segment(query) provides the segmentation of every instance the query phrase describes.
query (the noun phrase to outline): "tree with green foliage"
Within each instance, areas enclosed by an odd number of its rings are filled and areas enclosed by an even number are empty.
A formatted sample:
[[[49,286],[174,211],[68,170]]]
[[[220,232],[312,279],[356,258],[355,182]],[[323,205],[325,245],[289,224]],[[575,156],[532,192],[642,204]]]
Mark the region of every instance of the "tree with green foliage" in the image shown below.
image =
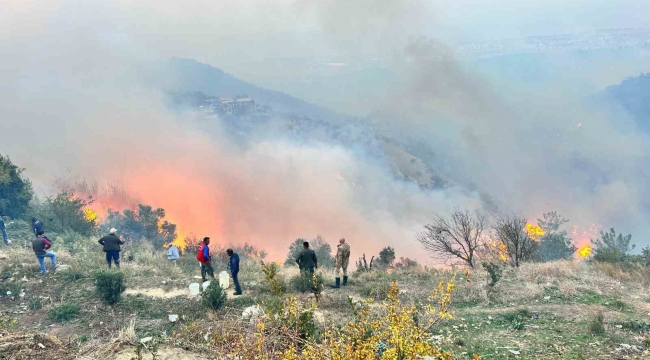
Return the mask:
[[[120,233],[125,239],[133,241],[134,240],[146,239],[152,241],[154,245],[161,247],[164,244],[173,241],[176,237],[176,225],[165,220],[165,210],[161,208],[153,209],[151,206],[139,204],[137,211],[127,209],[122,212],[109,210],[107,218],[101,227],[103,232],[108,232],[108,229],[113,228],[119,229]]]
[[[378,265],[385,267],[392,267],[395,260],[396,259],[395,250],[393,247],[386,247],[381,250],[379,254]]]
[[[601,239],[592,239],[591,241],[593,245],[593,260],[598,262],[621,263],[626,261],[630,252],[634,249],[635,245],[630,244],[632,236],[631,233],[625,236],[622,234],[617,234],[613,227],[607,232],[600,231]]]
[[[560,227],[564,224],[568,222],[568,220],[554,212],[543,213],[543,219],[538,219],[538,224],[545,234],[540,239],[540,246],[538,252],[539,257],[541,261],[551,261],[563,259],[571,259],[577,248],[572,244],[570,239],[566,230],[560,230]]]
[[[22,218],[26,216],[29,208],[29,204],[33,197],[33,191],[31,182],[23,175],[24,169],[20,168],[13,164],[8,156],[0,155],[0,215],[5,215],[12,218]]]
[[[319,235],[311,241],[309,241],[310,247],[316,254],[319,267],[325,267],[329,268],[334,266],[334,258],[332,254],[331,246],[325,242],[321,235]],[[306,240],[301,238],[296,240],[289,246],[289,252],[283,266],[297,266],[296,260],[303,248],[303,244]]]
[[[34,216],[47,221],[47,231],[61,234],[70,232],[74,232],[84,236],[91,236],[97,229],[98,225],[95,213],[88,208],[89,203],[66,192],[61,192],[55,196],[46,198],[43,203],[35,204],[32,209]]]

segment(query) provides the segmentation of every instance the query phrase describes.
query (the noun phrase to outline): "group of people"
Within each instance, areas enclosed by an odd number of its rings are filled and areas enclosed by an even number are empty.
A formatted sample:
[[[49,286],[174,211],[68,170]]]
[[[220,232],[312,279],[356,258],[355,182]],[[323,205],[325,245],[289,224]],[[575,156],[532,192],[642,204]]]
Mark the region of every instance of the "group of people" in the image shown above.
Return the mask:
[[[50,258],[51,262],[50,270],[55,270],[58,266],[56,262],[56,254],[50,250],[52,243],[45,235],[44,226],[42,222],[34,218],[32,218],[32,229],[36,237],[32,240],[32,248],[38,260],[42,274],[49,274],[45,264],[45,258]],[[335,289],[348,284],[348,269],[350,253],[350,247],[342,237],[337,248],[335,263],[335,283],[330,286]],[[120,266],[120,258],[121,246],[126,243],[117,236],[117,229],[111,228],[108,234],[97,241],[103,248],[109,269],[114,264],[118,269]],[[212,260],[212,255],[210,251],[210,238],[205,236],[198,250],[196,257],[200,264],[201,270],[201,275],[203,282],[207,281],[207,276],[214,278],[214,271],[211,264]],[[301,272],[311,274],[318,268],[318,260],[316,254],[310,247],[309,242],[304,242],[302,250],[295,260]],[[228,265],[235,288],[235,295],[242,295],[242,291],[238,276],[240,268],[240,256],[231,249],[227,249],[226,253],[229,257]],[[167,259],[174,262],[180,258],[180,251],[172,242],[167,245]],[[6,218],[3,214],[0,218],[0,226],[5,244],[9,243],[5,222]],[[343,274],[343,281],[341,282],[341,270]]]
[[[346,242],[345,238],[341,238],[337,247],[337,251],[335,259],[335,283],[330,286],[333,288],[340,288],[341,285],[346,286],[348,281],[348,269],[350,253],[350,247]],[[297,263],[301,272],[309,274],[313,274],[318,267],[318,260],[315,251],[310,248],[310,243],[305,241],[303,244],[303,250],[301,251],[296,259],[296,263]],[[343,282],[341,283],[341,269],[343,273]]]

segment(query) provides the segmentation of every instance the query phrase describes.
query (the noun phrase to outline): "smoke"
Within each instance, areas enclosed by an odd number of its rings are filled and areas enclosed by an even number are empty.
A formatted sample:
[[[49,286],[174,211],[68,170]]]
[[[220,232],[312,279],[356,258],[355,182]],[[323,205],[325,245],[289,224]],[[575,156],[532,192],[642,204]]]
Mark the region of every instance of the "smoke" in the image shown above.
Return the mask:
[[[66,1],[7,2],[0,16],[0,74],[0,151],[25,168],[41,193],[48,193],[53,179],[70,175],[101,184],[119,184],[132,199],[167,210],[167,219],[178,224],[181,235],[209,236],[221,243],[253,243],[267,249],[274,258],[282,258],[293,239],[321,234],[332,243],[341,235],[349,239],[355,253],[375,253],[383,246],[394,245],[400,255],[423,258],[413,239],[432,211],[446,212],[455,207],[481,209],[483,205],[474,189],[491,198],[502,212],[516,211],[532,218],[554,209],[584,227],[592,223],[620,226],[622,232],[638,231],[646,214],[646,136],[620,130],[609,117],[586,107],[577,95],[558,87],[545,92],[503,85],[476,72],[443,43],[413,35],[431,32],[435,10],[416,1],[316,1],[242,1],[235,3],[196,1],[188,3],[142,1],[135,3],[115,0],[109,3]],[[249,135],[257,140],[243,147],[222,119],[214,119],[207,133],[193,115],[176,115],[167,110],[163,95],[140,81],[152,62],[172,56],[193,57],[217,65],[222,61],[246,60],[283,56],[324,54],[333,51],[378,53],[389,58],[398,76],[387,95],[376,100],[376,115],[384,135],[406,144],[427,143],[437,156],[426,161],[434,170],[443,169],[460,185],[440,191],[423,190],[415,183],[396,179],[389,165],[366,154],[325,139],[297,142],[276,133],[277,121],[261,126]]]

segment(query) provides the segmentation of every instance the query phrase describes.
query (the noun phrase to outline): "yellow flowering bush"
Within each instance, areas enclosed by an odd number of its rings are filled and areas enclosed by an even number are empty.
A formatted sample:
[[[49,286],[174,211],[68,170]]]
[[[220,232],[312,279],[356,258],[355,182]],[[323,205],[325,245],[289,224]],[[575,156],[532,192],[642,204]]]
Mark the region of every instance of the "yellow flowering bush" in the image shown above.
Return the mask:
[[[355,319],[339,328],[327,324],[317,340],[313,316],[315,309],[313,302],[309,307],[302,307],[295,297],[288,297],[282,310],[271,316],[261,317],[250,331],[239,331],[236,340],[228,335],[228,344],[223,344],[223,334],[213,338],[215,349],[229,349],[226,353],[219,351],[220,355],[239,359],[274,360],[373,360],[377,359],[388,360],[417,359],[427,356],[442,360],[453,359],[451,355],[442,351],[431,342],[428,330],[440,321],[453,318],[449,310],[454,289],[454,278],[447,282],[441,281],[428,298],[428,303],[419,310],[413,304],[404,304],[400,299],[400,291],[396,282],[392,283],[386,300],[375,304],[370,300],[354,304]],[[477,355],[473,359],[481,359]]]

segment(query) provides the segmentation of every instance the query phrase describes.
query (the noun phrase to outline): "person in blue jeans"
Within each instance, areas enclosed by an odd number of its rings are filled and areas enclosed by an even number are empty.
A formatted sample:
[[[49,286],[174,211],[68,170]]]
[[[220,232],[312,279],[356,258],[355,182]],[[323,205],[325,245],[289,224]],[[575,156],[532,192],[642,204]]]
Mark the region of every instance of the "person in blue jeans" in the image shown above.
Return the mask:
[[[3,240],[6,245],[9,245],[11,242],[8,237],[8,233],[7,235],[5,220],[6,222],[6,217],[4,214],[0,216],[0,229],[2,232]]]
[[[55,270],[57,267],[56,260],[56,256],[54,252],[48,251],[52,245],[47,239],[44,235],[44,231],[37,231],[37,237],[32,240],[32,247],[35,254],[39,262],[40,268],[43,274],[49,274],[45,266],[44,261],[46,257],[50,258],[51,262],[51,270]]]
[[[109,234],[99,239],[98,243],[103,246],[103,250],[106,254],[106,260],[110,269],[113,262],[119,269],[120,265],[120,253],[121,249],[120,245],[123,245],[124,243],[120,238],[116,236],[117,229],[111,227]]]
[[[229,270],[230,269],[233,281],[235,285],[235,291],[234,295],[242,295],[241,287],[238,279],[239,265],[239,255],[231,249],[227,249],[227,253],[230,258],[228,265]]]

